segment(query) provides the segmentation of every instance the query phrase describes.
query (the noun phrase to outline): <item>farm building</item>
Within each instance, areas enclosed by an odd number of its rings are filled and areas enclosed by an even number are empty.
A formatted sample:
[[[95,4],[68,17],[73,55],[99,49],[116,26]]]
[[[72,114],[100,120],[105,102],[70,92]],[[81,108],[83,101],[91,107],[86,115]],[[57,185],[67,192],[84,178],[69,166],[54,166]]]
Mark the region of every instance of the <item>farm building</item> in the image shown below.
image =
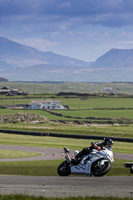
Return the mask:
[[[10,87],[6,86],[5,86],[1,88],[0,91],[0,95],[4,94],[8,96],[21,95],[27,95],[28,93],[29,92],[25,92],[21,89],[11,89]]]
[[[32,102],[28,104],[28,109],[52,109],[50,110],[56,109],[54,110],[59,109],[64,109],[64,106],[61,105],[61,101],[57,100],[55,101],[46,99],[44,100],[36,100],[30,101]]]
[[[7,86],[5,86],[0,89],[0,94],[7,94],[11,93],[14,94],[18,93],[18,89],[12,89]]]

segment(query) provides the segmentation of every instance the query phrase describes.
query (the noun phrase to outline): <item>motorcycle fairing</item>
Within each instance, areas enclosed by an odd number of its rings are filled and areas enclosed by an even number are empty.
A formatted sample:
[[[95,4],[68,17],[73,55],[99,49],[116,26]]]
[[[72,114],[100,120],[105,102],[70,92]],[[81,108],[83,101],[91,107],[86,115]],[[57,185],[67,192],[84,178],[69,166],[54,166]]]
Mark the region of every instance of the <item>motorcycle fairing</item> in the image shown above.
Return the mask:
[[[89,155],[85,156],[84,157],[78,165],[75,165],[71,166],[71,173],[77,175],[91,175],[91,167],[92,163],[96,161],[96,160],[100,160],[105,158],[101,155],[94,156],[96,155],[93,153],[92,153],[93,155],[90,154],[89,157],[90,158],[88,161],[88,156]],[[90,157],[91,156],[93,157]]]

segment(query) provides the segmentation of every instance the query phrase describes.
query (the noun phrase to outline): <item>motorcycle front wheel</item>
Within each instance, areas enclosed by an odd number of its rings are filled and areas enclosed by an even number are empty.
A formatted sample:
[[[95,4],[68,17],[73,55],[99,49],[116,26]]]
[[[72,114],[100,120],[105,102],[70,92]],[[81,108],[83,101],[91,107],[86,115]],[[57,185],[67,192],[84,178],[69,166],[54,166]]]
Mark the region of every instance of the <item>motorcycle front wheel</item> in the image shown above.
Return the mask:
[[[57,169],[57,171],[58,175],[63,176],[67,176],[71,174],[70,166],[68,162],[67,164],[67,161],[63,161],[59,166]]]
[[[111,167],[111,163],[109,162],[105,162],[104,165],[101,165],[99,160],[97,161],[95,161],[92,165],[91,170],[91,174],[92,172],[93,176],[102,176],[106,174],[110,169]]]

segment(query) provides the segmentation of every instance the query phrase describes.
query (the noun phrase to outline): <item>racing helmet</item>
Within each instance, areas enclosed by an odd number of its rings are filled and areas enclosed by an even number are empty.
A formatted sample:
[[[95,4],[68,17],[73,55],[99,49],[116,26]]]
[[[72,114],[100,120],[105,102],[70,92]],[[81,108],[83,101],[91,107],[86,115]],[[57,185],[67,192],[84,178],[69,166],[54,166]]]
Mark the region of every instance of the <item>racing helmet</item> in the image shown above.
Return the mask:
[[[107,147],[107,148],[111,148],[113,144],[113,140],[110,138],[104,138],[103,143],[103,145]]]

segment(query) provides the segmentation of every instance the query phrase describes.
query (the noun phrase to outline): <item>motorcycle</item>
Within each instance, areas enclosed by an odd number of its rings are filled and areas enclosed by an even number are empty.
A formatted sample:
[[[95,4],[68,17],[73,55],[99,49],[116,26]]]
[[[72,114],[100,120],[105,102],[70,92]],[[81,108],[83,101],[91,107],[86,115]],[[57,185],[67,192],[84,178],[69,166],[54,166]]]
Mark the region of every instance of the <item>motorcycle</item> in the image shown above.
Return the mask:
[[[64,161],[58,166],[57,171],[58,175],[63,176],[67,176],[71,174],[78,175],[95,176],[102,176],[106,174],[111,168],[111,167],[114,162],[114,158],[112,148],[105,148],[99,151],[93,149],[91,153],[87,155],[84,155],[79,161],[75,161],[77,162],[76,164],[72,164],[71,162],[71,158],[67,155],[65,156],[66,160]],[[74,153],[74,156],[77,156],[76,155],[79,151],[76,150]]]

